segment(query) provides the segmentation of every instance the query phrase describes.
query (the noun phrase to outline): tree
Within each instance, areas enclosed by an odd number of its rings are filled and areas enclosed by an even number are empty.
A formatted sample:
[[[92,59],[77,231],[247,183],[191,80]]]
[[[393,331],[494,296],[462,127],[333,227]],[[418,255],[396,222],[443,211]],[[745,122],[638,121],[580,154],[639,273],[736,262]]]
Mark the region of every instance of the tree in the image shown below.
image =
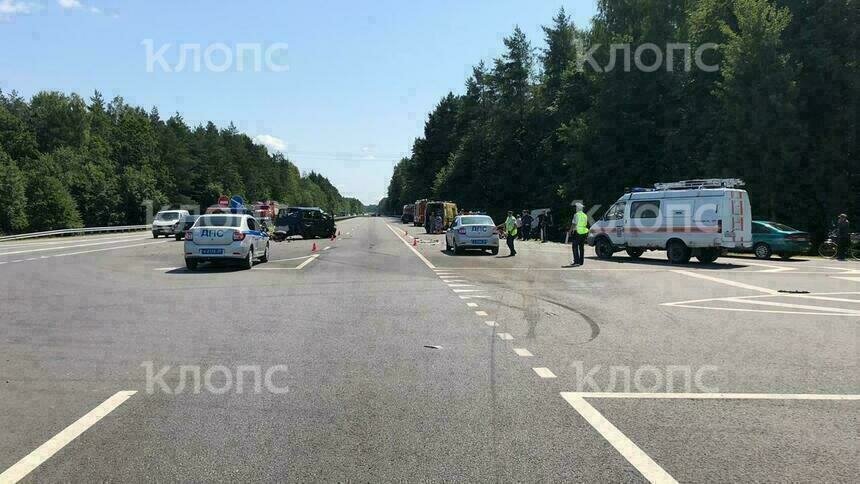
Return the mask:
[[[13,233],[25,230],[28,224],[27,213],[26,182],[24,177],[13,160],[0,147],[0,199],[2,203],[0,207],[0,232]]]

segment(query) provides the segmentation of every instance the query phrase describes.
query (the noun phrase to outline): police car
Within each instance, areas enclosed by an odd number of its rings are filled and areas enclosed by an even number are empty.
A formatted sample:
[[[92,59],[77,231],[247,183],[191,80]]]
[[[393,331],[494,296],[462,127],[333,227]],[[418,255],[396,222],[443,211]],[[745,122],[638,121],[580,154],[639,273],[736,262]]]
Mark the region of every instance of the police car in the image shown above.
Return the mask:
[[[189,231],[185,231],[184,251],[186,266],[189,270],[196,270],[200,262],[239,262],[243,268],[251,269],[256,261],[267,262],[269,253],[269,234],[263,230],[253,216],[242,214],[207,214],[201,216]]]
[[[491,217],[484,215],[463,215],[456,217],[450,228],[446,231],[445,238],[446,251],[452,251],[456,254],[460,254],[467,249],[489,250],[495,256],[499,251],[499,233]]]

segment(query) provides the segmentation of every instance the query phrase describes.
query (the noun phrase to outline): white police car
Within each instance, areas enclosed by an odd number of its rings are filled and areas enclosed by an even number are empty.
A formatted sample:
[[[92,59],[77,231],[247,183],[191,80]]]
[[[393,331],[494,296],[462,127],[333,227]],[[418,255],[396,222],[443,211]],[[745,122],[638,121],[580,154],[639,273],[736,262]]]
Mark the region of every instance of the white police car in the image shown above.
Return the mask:
[[[240,262],[243,268],[251,269],[257,259],[261,262],[267,262],[269,253],[269,234],[263,230],[253,216],[241,214],[208,214],[200,216],[196,223],[185,234],[184,250],[186,266],[189,270],[196,270],[200,262],[212,262],[231,261]]]
[[[446,232],[445,239],[446,251],[453,250],[456,255],[467,249],[489,250],[495,256],[499,251],[499,233],[491,217],[484,215],[463,215],[455,218],[451,226]]]

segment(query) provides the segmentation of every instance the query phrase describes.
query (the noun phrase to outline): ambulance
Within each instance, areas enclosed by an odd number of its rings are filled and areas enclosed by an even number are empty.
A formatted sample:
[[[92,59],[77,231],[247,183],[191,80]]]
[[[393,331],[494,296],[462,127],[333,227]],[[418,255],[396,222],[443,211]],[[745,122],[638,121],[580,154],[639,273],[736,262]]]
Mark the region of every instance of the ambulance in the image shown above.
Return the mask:
[[[671,264],[685,264],[694,256],[702,263],[713,263],[724,250],[748,249],[752,247],[752,218],[749,197],[745,190],[738,188],[745,184],[740,179],[702,179],[655,184],[653,189],[634,188],[619,198],[591,227],[587,237],[587,242],[601,259],[610,259],[615,252],[624,251],[632,258],[637,259],[647,250],[665,250]]]

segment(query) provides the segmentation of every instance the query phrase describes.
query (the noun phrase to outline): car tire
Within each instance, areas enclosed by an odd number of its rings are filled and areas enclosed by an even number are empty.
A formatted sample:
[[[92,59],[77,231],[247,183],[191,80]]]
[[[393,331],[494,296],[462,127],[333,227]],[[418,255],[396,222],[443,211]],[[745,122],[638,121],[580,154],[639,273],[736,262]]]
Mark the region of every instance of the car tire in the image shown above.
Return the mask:
[[[445,250],[446,252],[450,252],[452,249],[452,248],[448,241],[447,237],[446,235],[445,242]]]
[[[595,252],[599,259],[609,259],[613,256],[614,250],[611,241],[604,237],[602,237],[596,241],[595,246]]]
[[[454,253],[457,254],[461,254],[463,253],[463,249],[457,246],[456,241],[454,241],[454,247],[453,245]]]
[[[701,263],[709,264],[716,261],[720,254],[720,250],[716,248],[710,249],[701,249],[699,253],[696,257]]]
[[[249,270],[253,268],[254,264],[254,255],[253,248],[249,249],[248,253],[245,259],[244,259],[242,267],[247,270]]]
[[[152,235],[154,239],[157,239],[158,238],[158,234],[156,232],[152,232]]]
[[[269,245],[267,241],[264,251],[263,255],[261,256],[259,260],[262,264],[268,262],[269,258]]]
[[[491,249],[491,254],[494,255],[498,255],[499,251],[499,248],[497,247]]]
[[[764,243],[759,243],[754,246],[754,253],[756,258],[764,260],[770,259],[772,255],[772,249],[768,244]]]
[[[691,257],[691,250],[687,247],[685,243],[679,240],[671,240],[667,246],[667,258],[671,264],[684,264],[688,263]]]
[[[183,237],[179,234],[176,234],[175,236],[175,240],[178,241],[182,240]]]
[[[191,271],[196,271],[198,267],[198,261],[191,259],[186,258],[185,260],[186,266],[187,269]]]
[[[626,251],[627,255],[632,259],[637,259],[641,257],[644,253],[646,249],[640,248],[630,248],[626,249]]]

